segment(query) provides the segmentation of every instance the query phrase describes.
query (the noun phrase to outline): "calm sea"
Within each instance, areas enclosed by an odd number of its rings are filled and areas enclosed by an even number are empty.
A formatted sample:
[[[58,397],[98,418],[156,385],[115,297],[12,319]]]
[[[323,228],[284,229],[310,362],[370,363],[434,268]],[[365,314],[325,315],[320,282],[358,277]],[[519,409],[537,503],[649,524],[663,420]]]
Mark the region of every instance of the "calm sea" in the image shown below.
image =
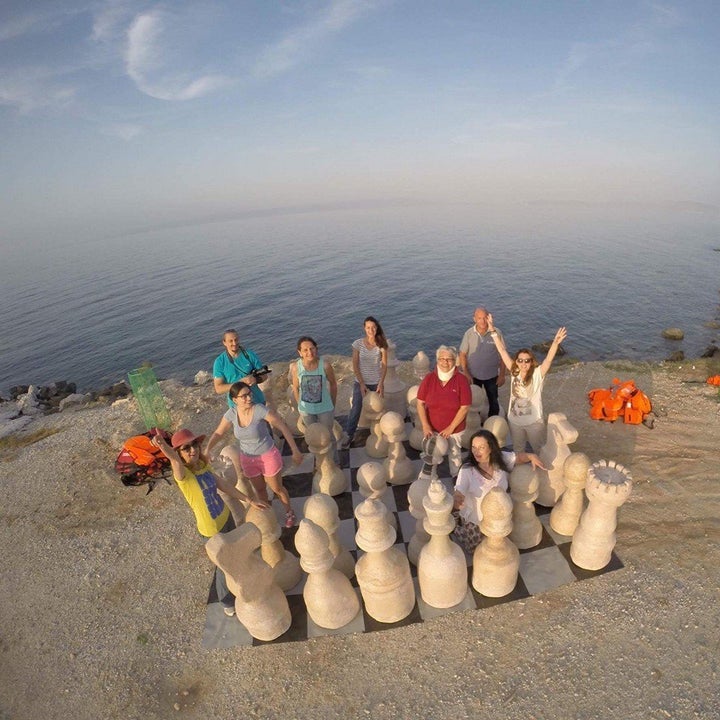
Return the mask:
[[[313,212],[250,218],[148,232],[81,243],[43,243],[6,249],[0,271],[0,394],[14,384],[42,384],[61,379],[75,381],[82,391],[115,382],[146,361],[154,363],[158,376],[189,380],[198,369],[211,369],[224,328],[237,327],[243,341],[267,362],[291,359],[298,335],[309,334],[317,338],[322,352],[349,354],[351,342],[362,334],[362,319],[375,314],[396,346],[399,359],[410,359],[421,348],[429,354],[441,343],[458,344],[477,304],[485,304],[493,313],[511,349],[549,339],[560,324],[568,326],[567,352],[583,360],[616,358],[663,359],[675,348],[696,357],[719,333],[707,325],[719,319],[720,219],[717,214],[696,212],[642,212],[635,210],[537,206],[508,211],[460,205]],[[666,326],[681,326],[687,335],[680,344],[659,337]]]

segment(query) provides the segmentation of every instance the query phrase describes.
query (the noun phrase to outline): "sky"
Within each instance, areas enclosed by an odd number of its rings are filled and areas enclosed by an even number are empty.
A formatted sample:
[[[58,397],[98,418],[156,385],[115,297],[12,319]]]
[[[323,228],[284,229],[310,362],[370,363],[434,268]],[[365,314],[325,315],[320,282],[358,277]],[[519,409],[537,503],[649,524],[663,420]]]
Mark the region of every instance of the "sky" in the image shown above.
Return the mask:
[[[115,236],[148,228],[291,210],[405,203],[677,203],[714,212],[720,208],[720,2],[508,0],[219,0],[148,2],[141,0],[4,0],[0,7],[0,242],[8,246],[34,238]]]

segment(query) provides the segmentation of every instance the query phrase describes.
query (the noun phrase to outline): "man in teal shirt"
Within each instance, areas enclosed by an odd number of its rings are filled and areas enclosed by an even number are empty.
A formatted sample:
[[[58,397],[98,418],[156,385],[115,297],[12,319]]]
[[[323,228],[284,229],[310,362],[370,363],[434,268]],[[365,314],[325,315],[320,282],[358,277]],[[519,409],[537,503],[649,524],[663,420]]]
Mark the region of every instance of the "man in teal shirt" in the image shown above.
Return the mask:
[[[232,384],[238,381],[244,382],[250,386],[254,403],[265,404],[266,400],[264,394],[258,385],[257,378],[253,375],[253,371],[264,367],[258,356],[251,349],[246,349],[240,344],[237,330],[229,329],[223,335],[223,344],[225,351],[215,359],[213,367],[213,378],[215,393],[220,394],[226,393],[229,407],[235,407],[234,403],[227,394]]]

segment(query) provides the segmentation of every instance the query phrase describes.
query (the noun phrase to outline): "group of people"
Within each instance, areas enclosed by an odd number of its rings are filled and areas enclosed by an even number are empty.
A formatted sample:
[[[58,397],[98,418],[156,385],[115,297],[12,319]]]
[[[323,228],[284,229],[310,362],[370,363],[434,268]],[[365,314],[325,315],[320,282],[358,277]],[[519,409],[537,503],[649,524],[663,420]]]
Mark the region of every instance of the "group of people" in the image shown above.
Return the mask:
[[[455,538],[469,551],[479,542],[480,500],[493,487],[508,488],[508,474],[515,464],[528,462],[543,468],[537,454],[545,435],[542,402],[542,388],[545,377],[566,334],[565,327],[558,329],[544,361],[539,364],[531,350],[523,347],[511,357],[489,311],[479,306],[474,312],[474,325],[465,332],[459,350],[443,344],[436,350],[436,368],[422,379],[417,396],[417,408],[424,438],[440,435],[448,440],[450,473],[455,477],[454,508],[459,518]],[[238,332],[232,328],[223,334],[224,351],[216,359],[213,366],[214,392],[226,395],[228,407],[208,441],[185,428],[173,434],[169,444],[158,434],[153,441],[170,461],[174,478],[194,513],[198,532],[205,538],[234,529],[232,516],[217,490],[259,508],[269,508],[268,486],[285,507],[285,526],[291,528],[297,521],[282,481],[282,459],[269,427],[275,428],[284,438],[297,465],[303,457],[289,427],[278,413],[267,405],[261,386],[269,371],[256,354],[240,344]],[[318,354],[318,344],[311,336],[302,336],[297,343],[298,359],[290,365],[289,378],[299,415],[305,426],[316,421],[328,427],[337,458],[333,428],[338,384],[331,364]],[[349,446],[356,432],[364,396],[371,390],[383,396],[389,345],[379,321],[370,315],[363,322],[364,335],[352,343],[353,388],[351,405],[345,426],[343,447]],[[462,464],[460,442],[472,400],[471,383],[483,388],[488,397],[488,416],[499,415],[498,388],[506,382],[506,373],[510,373],[510,400],[507,415],[514,451],[503,451],[493,433],[483,429],[471,436],[469,460]],[[246,476],[255,492],[255,497],[246,496],[210,468],[212,452],[231,428],[237,443],[229,450],[232,463]],[[228,615],[234,614],[234,599],[228,590],[222,571],[216,571],[218,597]]]

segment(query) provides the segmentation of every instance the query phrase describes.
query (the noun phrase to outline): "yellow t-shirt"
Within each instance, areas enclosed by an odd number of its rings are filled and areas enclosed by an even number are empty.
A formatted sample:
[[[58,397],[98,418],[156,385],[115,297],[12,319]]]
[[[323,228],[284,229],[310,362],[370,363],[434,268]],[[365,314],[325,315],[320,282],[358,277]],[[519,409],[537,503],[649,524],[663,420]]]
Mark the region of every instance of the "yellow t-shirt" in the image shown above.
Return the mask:
[[[218,533],[226,523],[230,511],[218,493],[215,475],[210,467],[205,464],[197,474],[187,468],[182,480],[176,481],[186,500],[194,513],[199,533],[205,537],[211,537]]]

